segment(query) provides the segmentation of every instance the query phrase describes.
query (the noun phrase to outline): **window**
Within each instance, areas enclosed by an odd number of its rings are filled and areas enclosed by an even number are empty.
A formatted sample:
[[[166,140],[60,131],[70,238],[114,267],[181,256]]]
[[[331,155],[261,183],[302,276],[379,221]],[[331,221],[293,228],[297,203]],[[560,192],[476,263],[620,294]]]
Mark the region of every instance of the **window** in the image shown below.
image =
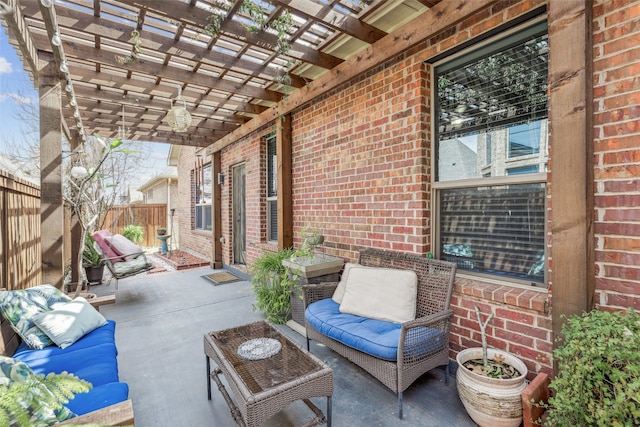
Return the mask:
[[[210,231],[212,230],[212,168],[211,163],[196,170],[195,203],[195,229]]]
[[[547,139],[547,106],[548,42],[546,21],[471,50],[435,67],[436,95],[436,151],[434,183],[437,233],[435,248],[440,258],[458,263],[459,270],[529,285],[545,286],[545,238]]]
[[[278,217],[277,194],[277,186],[278,182],[277,171],[277,157],[276,136],[274,134],[267,137],[266,141],[267,149],[267,219],[267,237],[269,241],[278,241]]]

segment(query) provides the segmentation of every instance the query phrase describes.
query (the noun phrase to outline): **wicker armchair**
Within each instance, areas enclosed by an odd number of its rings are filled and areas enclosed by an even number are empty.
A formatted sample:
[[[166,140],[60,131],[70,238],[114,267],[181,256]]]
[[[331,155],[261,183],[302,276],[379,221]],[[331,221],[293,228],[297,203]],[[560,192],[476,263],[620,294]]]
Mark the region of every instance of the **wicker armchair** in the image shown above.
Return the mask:
[[[450,324],[453,313],[449,308],[456,268],[454,263],[431,259],[413,254],[396,253],[375,249],[362,249],[359,254],[359,264],[364,266],[414,270],[418,277],[416,319],[402,324],[398,346],[398,355],[395,361],[382,360],[336,341],[322,334],[306,322],[307,350],[311,339],[325,345],[364,369],[398,395],[398,405],[399,417],[402,418],[402,393],[418,378],[427,371],[439,366],[445,366],[445,383],[448,383],[449,344],[448,340]],[[312,303],[332,296],[338,283],[324,283],[317,285],[308,285],[303,287],[305,308]],[[439,330],[444,338],[444,345],[440,346],[438,351],[425,353],[418,350],[425,345],[422,336],[427,328]]]

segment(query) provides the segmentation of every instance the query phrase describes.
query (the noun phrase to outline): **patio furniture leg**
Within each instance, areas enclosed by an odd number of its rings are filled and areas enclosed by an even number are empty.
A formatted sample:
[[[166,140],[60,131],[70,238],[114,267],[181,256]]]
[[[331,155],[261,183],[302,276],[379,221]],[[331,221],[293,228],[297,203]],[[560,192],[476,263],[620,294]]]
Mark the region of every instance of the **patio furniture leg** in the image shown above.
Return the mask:
[[[310,427],[320,425],[326,422],[328,423],[328,426],[330,426],[329,418],[325,417],[325,416],[319,408],[308,399],[301,399],[306,404],[308,408],[312,410],[316,416],[301,427]]]
[[[444,369],[445,371],[445,385],[448,385],[449,383],[449,365],[447,364]]]
[[[207,384],[208,400],[211,400],[212,396],[211,395],[211,380],[210,363],[210,359],[208,356],[204,356],[206,357],[206,362],[207,380]]]
[[[218,366],[211,374],[211,377],[216,383],[220,392],[221,393],[229,408],[232,416],[237,425],[241,427],[246,427],[246,424],[239,409],[235,404],[228,393],[222,381],[219,377],[223,373]]]
[[[307,351],[310,351],[310,340],[307,336],[306,338],[306,343]]]
[[[327,427],[331,427],[332,425],[332,396],[327,396],[327,418],[326,416],[327,422]]]
[[[402,419],[403,415],[403,399],[402,392],[399,392],[398,395],[398,414],[400,419]]]

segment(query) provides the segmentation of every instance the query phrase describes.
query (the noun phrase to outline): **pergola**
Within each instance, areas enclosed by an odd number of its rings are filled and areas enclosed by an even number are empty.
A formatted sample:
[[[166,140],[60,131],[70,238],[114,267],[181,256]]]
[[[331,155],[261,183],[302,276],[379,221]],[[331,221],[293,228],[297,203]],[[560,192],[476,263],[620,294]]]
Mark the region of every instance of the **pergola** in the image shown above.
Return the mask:
[[[127,139],[206,147],[228,135],[281,101],[286,94],[305,87],[363,49],[373,45],[392,31],[436,5],[440,0],[353,1],[349,0],[285,0],[251,2],[261,5],[265,24],[289,12],[292,20],[285,34],[291,48],[283,55],[276,52],[277,36],[274,30],[251,30],[254,21],[241,0],[9,0],[4,21],[9,30],[11,41],[22,56],[25,67],[39,85],[59,82],[65,94],[60,113],[65,133],[70,140],[75,128],[82,136],[97,133],[106,138],[123,136]],[[166,120],[167,112],[178,98],[193,118],[187,131],[175,132]],[[211,29],[219,21],[219,30]]]
[[[261,127],[281,118],[282,124],[276,127],[282,173],[279,180],[282,210],[279,246],[291,245],[292,233],[286,209],[289,191],[286,172],[290,170],[291,133],[288,113],[465,19],[495,1],[444,2],[431,0],[155,0],[0,0],[0,9],[9,37],[40,93],[41,225],[43,267],[42,281],[62,286],[63,256],[62,140],[63,134],[75,151],[89,135],[166,143],[204,148],[212,160],[214,176],[220,170],[220,150]],[[191,117],[188,127],[171,126],[166,114],[174,106],[183,106]],[[266,27],[289,14],[291,19],[279,35],[291,48],[278,51],[278,31]],[[214,238],[213,265],[221,264],[219,240]],[[213,210],[213,228],[220,227],[220,211]],[[72,242],[81,241],[78,231]],[[72,247],[71,254],[81,249]]]

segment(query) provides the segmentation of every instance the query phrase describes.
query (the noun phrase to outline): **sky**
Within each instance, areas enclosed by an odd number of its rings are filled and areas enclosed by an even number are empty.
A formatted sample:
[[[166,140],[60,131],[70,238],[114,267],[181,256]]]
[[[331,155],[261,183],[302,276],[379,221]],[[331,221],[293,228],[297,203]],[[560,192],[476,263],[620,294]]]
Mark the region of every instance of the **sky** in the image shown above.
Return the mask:
[[[6,153],[8,149],[7,142],[12,141],[23,142],[25,134],[29,134],[27,124],[16,118],[20,111],[24,111],[21,104],[37,105],[38,99],[38,94],[28,74],[24,69],[23,65],[13,47],[9,44],[6,29],[0,24],[0,150],[0,154]],[[130,184],[133,189],[143,184],[154,176],[166,172],[167,168],[166,162],[170,144],[145,142],[150,148],[151,152],[146,162],[145,168],[141,168],[139,176]]]

